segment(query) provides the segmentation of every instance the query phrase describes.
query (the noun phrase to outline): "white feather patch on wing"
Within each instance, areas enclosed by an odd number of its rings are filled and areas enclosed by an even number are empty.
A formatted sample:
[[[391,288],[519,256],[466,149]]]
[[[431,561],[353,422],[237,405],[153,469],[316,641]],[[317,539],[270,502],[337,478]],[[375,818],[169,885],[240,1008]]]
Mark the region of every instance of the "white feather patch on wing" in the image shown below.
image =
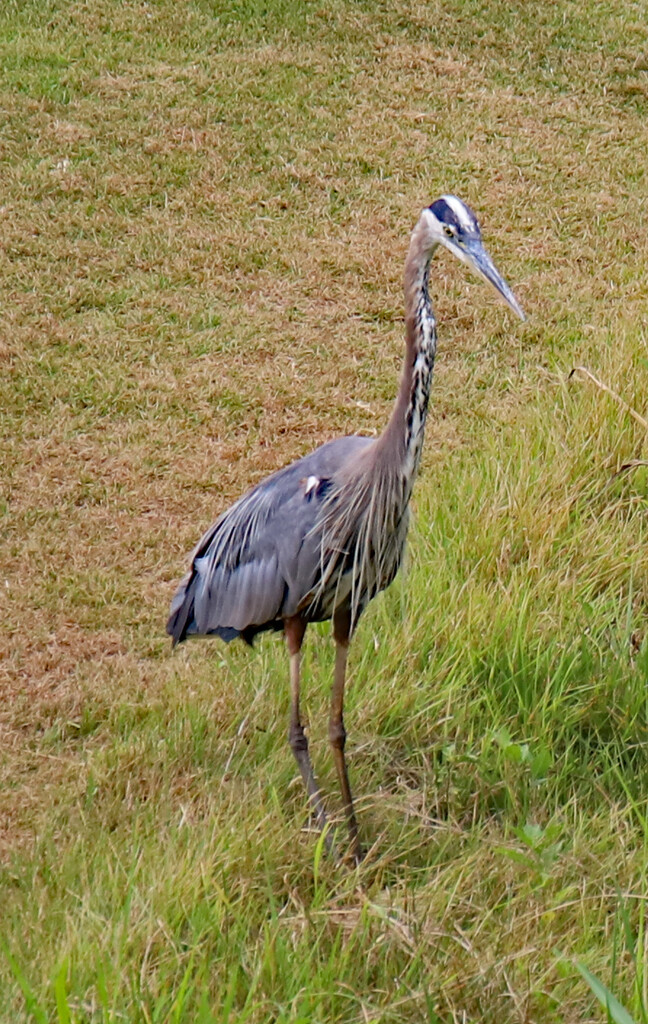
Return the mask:
[[[316,491],[320,483],[320,479],[316,476],[312,475],[306,479],[305,484],[305,493],[307,497],[312,491]]]

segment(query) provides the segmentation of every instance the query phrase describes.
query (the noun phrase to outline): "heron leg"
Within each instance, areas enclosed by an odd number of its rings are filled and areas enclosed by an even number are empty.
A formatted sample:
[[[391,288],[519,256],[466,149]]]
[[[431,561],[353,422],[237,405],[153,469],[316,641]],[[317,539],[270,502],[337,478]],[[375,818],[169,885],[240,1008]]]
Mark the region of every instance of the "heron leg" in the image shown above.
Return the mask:
[[[363,851],[359,840],[358,829],[348,775],[344,751],[346,738],[343,716],[343,708],[346,668],[351,629],[350,616],[348,612],[336,612],[333,619],[333,629],[336,646],[336,655],[329,724],[329,740],[331,745],[346,815],[352,855],[358,865],[363,858]]]
[[[323,833],[327,824],[327,819],[322,798],[309,755],[307,738],[300,720],[300,672],[301,648],[306,628],[306,624],[301,617],[297,616],[285,620],[284,629],[290,660],[291,709],[290,713],[289,742],[304,782],[312,806],[315,812],[318,827]],[[335,853],[331,836],[325,831],[325,842],[329,853]]]

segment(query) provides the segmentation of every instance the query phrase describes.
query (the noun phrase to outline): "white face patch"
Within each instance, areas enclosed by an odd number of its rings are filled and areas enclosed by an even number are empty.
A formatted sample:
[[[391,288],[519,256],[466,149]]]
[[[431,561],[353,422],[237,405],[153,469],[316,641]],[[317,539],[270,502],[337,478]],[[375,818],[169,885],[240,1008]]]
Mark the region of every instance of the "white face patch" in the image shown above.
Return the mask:
[[[438,222],[436,217],[435,217],[430,209],[426,207],[421,213],[421,218],[424,219],[429,230],[435,231],[438,227]]]
[[[472,233],[478,228],[474,217],[466,207],[464,203],[455,196],[451,195],[443,195],[443,199],[451,209],[455,215],[460,226],[467,232]]]

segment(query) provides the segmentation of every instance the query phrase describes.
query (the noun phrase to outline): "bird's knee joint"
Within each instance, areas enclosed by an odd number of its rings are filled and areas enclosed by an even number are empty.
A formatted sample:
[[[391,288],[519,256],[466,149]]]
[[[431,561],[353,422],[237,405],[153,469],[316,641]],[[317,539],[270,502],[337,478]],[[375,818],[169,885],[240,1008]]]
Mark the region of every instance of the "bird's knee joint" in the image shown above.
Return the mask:
[[[291,749],[295,753],[300,753],[308,750],[308,741],[303,728],[300,724],[291,724],[289,729],[288,738]]]
[[[329,723],[329,741],[332,747],[343,751],[345,747],[346,737],[346,731],[342,721],[337,721]]]

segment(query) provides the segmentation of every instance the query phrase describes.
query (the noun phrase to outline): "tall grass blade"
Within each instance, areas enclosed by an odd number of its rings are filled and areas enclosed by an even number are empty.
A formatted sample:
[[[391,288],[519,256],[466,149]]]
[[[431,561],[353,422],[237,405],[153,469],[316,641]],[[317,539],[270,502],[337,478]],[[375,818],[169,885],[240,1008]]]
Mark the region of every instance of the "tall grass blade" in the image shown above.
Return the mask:
[[[11,953],[4,939],[0,935],[0,946],[10,966],[11,971],[19,985],[25,999],[28,1011],[33,1017],[38,1024],[49,1024],[49,1018],[47,1014],[39,1005],[31,987],[21,968]]]
[[[54,988],[57,1010],[59,1024],[71,1024],[71,1018],[68,1001],[67,990],[68,961],[66,957],[63,961],[56,975],[54,983]]]
[[[632,1017],[604,984],[583,965],[576,961],[576,966],[580,973],[587,983],[594,994],[605,1008],[608,1014],[608,1018],[616,1024],[637,1024]]]
[[[179,1024],[182,1014],[189,986],[189,981],[193,967],[193,955],[192,955],[183,975],[179,990],[172,1008],[170,1020],[175,1024]]]

